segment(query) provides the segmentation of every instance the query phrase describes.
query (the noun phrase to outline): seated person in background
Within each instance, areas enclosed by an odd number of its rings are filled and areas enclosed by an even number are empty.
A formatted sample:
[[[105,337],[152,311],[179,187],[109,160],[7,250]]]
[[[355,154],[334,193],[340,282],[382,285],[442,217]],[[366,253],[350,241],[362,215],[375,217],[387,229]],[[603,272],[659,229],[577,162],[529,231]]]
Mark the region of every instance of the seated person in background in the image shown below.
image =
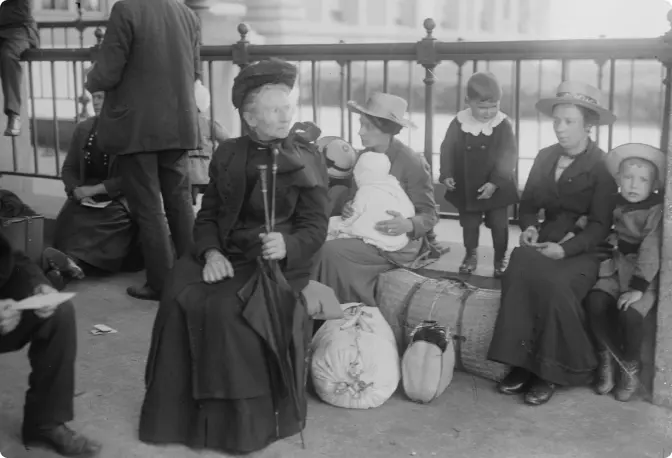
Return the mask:
[[[584,302],[591,332],[597,348],[599,363],[595,388],[598,394],[606,394],[613,391],[616,399],[625,402],[631,399],[639,384],[638,375],[641,347],[644,335],[644,319],[657,300],[658,280],[660,265],[663,207],[664,199],[660,191],[666,168],[666,158],[664,153],[654,147],[642,144],[626,144],[613,149],[606,157],[607,167],[620,186],[620,195],[613,213],[614,229],[617,236],[617,249],[613,251],[613,263],[615,268],[608,272],[600,272],[600,278]],[[616,359],[620,373],[618,380],[614,378]]]
[[[198,193],[202,192],[209,182],[209,178],[208,171],[212,156],[218,145],[220,143],[231,137],[228,133],[216,120],[211,120],[208,111],[210,107],[210,93],[200,80],[196,80],[195,87],[195,93],[196,103],[198,110],[198,119],[200,135],[200,148],[189,152],[190,172],[190,179],[193,203],[196,206]]]
[[[330,210],[329,212],[331,216],[340,216],[343,208],[350,196],[350,189],[352,185],[352,170],[357,160],[357,153],[349,143],[339,137],[331,136],[327,136],[319,139],[317,143],[320,150],[325,157],[328,169],[329,183],[329,200]]]
[[[21,84],[23,80],[22,66],[20,60],[23,53],[30,48],[37,48],[39,44],[39,35],[36,23],[33,17],[31,0],[6,0],[0,4],[0,76],[2,80],[2,89],[4,97],[4,112],[8,118],[4,136],[16,136],[20,135],[21,91]]]
[[[100,150],[96,137],[98,117],[104,98],[104,92],[92,93],[95,116],[81,122],[76,126],[67,156],[63,164],[62,177],[68,199],[56,219],[53,248],[46,248],[43,257],[48,276],[57,288],[61,289],[67,279],[82,279],[87,272],[115,273],[121,270],[136,241],[137,229],[121,191],[121,178],[117,174],[115,156],[111,156]]]
[[[8,239],[0,231],[0,353],[18,351],[30,342],[28,356],[32,370],[29,380],[29,389],[26,395],[23,423],[23,441],[26,446],[47,445],[63,456],[91,457],[98,456],[100,445],[76,433],[64,424],[73,420],[74,372],[77,344],[74,306],[69,302],[33,311],[20,311],[13,308],[14,302],[38,294],[48,294],[54,291],[38,266],[30,262],[24,254],[13,251]]]
[[[386,154],[373,152],[366,152],[361,155],[354,168],[354,177],[357,187],[357,191],[351,205],[352,215],[347,218],[336,216],[330,218],[328,240],[339,238],[358,238],[369,244],[377,247],[384,251],[396,251],[405,247],[409,242],[408,234],[388,235],[375,229],[376,224],[386,218],[390,209],[398,212],[405,218],[415,217],[415,207],[395,176],[390,174],[391,162]]]

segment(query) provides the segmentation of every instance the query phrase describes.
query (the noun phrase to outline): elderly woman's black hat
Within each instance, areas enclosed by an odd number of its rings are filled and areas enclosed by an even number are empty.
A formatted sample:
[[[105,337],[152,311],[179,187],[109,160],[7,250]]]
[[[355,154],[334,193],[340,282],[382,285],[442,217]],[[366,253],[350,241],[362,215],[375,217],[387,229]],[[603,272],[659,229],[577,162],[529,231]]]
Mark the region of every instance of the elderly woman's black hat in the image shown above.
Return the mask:
[[[296,66],[283,60],[275,58],[270,58],[249,65],[242,69],[239,74],[235,77],[232,92],[232,102],[235,108],[240,110],[242,107],[248,94],[252,91],[266,85],[273,84],[283,84],[292,89],[296,81],[298,72]]]

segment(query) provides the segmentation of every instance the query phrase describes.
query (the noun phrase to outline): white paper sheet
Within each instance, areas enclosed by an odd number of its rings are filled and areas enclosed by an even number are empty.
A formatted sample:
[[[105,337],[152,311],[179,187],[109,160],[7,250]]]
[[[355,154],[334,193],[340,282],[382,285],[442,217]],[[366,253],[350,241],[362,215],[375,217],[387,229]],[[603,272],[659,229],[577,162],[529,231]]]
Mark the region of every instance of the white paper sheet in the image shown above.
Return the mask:
[[[16,303],[13,308],[16,310],[35,310],[50,306],[57,306],[73,298],[77,294],[71,292],[65,293],[60,292],[48,294],[32,296]]]

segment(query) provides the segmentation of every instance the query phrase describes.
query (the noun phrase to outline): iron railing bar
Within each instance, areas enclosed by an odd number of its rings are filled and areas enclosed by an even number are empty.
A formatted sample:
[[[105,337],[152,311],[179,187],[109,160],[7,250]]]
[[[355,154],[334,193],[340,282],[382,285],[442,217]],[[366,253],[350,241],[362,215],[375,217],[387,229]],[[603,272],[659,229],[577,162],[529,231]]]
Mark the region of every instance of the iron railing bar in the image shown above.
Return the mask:
[[[311,102],[313,113],[313,122],[318,125],[317,101],[317,86],[316,82],[317,72],[316,65],[317,65],[315,61],[311,61]]]
[[[609,98],[608,102],[609,110],[613,112],[615,111],[615,95],[616,73],[616,63],[615,59],[611,59],[610,63]],[[613,141],[614,127],[612,123],[608,127],[608,149],[611,150],[613,146]]]
[[[346,99],[351,101],[352,97],[352,62],[348,61],[346,64]],[[353,143],[353,131],[352,133],[353,121],[352,113],[350,110],[346,110],[348,133],[348,139],[349,143]]]
[[[27,66],[28,67],[29,87],[29,95],[31,111],[30,116],[30,126],[33,150],[35,173],[39,175],[39,159],[38,148],[37,131],[36,114],[34,90],[33,71],[33,63],[29,62]]]
[[[55,162],[56,170],[55,175],[60,177],[60,156],[59,152],[60,148],[60,135],[58,125],[57,105],[56,92],[56,86],[55,63],[51,61],[51,76],[52,96],[53,116],[52,123],[54,138],[54,144]]]

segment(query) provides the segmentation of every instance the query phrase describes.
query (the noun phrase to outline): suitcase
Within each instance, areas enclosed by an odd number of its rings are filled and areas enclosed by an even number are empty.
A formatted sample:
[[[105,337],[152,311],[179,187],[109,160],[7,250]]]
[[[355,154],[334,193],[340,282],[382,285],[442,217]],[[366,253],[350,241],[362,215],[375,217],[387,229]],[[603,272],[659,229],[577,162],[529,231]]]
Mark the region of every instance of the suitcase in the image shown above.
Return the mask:
[[[35,214],[28,216],[23,216],[7,218],[0,218],[0,230],[8,239],[13,249],[25,253],[29,259],[39,265],[42,263],[42,254],[44,247],[44,217],[40,215]]]

